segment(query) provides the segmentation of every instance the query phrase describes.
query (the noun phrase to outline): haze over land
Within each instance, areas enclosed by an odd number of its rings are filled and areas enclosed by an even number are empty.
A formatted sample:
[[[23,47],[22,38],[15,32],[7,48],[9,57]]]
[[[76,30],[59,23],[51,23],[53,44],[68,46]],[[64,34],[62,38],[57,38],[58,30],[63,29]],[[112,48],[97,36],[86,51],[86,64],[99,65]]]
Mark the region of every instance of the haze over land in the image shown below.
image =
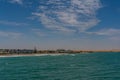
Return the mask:
[[[19,48],[22,49],[33,49],[35,45],[38,49],[66,49],[79,50],[77,49],[84,50],[103,50],[108,49],[106,50],[116,49],[120,49],[120,1],[118,0],[67,0],[0,0],[0,48],[13,49]]]

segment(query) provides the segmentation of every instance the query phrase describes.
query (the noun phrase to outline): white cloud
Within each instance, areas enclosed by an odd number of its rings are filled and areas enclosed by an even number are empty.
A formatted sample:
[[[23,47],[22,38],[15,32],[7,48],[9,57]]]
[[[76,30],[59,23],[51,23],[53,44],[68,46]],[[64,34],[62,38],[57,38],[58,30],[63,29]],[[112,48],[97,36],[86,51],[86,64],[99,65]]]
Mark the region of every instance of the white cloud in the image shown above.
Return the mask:
[[[0,20],[0,24],[5,25],[18,26],[25,26],[30,25],[25,23],[21,23],[10,21],[4,21]]]
[[[13,38],[17,38],[21,36],[22,34],[21,33],[13,32],[1,31],[0,32],[0,37],[6,37]]]
[[[59,32],[68,33],[74,33],[76,31],[65,27],[58,22],[54,21],[56,20],[49,19],[46,15],[38,13],[33,13],[34,16],[35,14],[38,18],[38,16],[42,18],[38,19],[41,21],[44,26],[45,24],[45,27],[51,30],[55,30],[56,33],[56,30],[59,34]]]
[[[106,39],[117,41],[120,41],[120,29],[117,29],[112,28],[108,29],[103,29],[98,31],[90,32],[83,32],[90,35],[92,35],[102,36]]]
[[[104,35],[112,36],[113,34],[113,36],[116,35],[120,35],[120,29],[114,29],[110,28],[112,29],[102,30],[97,34]]]
[[[11,3],[23,4],[23,0],[10,0]]]
[[[119,36],[120,34],[120,29],[115,29],[111,28],[109,29],[104,29],[94,32],[85,32],[88,34],[92,34],[104,36]]]
[[[38,36],[42,37],[47,36],[46,32],[45,34],[41,29],[32,29],[33,33],[37,35]]]
[[[46,0],[48,1],[43,1],[39,2],[40,4],[37,10],[37,12],[33,12],[32,14],[37,17],[39,21],[47,28],[59,31],[68,31],[68,30],[72,32],[76,32],[76,30],[81,31],[79,32],[84,31],[92,27],[93,27],[98,24],[100,20],[96,18],[96,11],[101,8],[101,4],[100,0]]]

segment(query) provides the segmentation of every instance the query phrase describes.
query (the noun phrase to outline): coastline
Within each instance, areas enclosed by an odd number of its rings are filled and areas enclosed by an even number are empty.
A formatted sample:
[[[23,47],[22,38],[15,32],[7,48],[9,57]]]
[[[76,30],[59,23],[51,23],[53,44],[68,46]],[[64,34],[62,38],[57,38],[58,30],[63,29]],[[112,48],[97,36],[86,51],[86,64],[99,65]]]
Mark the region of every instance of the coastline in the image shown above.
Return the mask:
[[[53,56],[66,55],[71,55],[68,53],[51,53],[53,54],[47,53],[43,53],[41,54],[37,53],[35,54],[8,54],[0,55],[0,57],[18,57],[31,56],[47,56],[48,55]]]
[[[86,54],[87,53],[88,54],[95,53],[99,52],[97,53],[102,53],[106,52],[106,53],[110,52],[117,53],[115,52],[120,52],[120,51],[83,51],[85,52],[80,52],[66,53],[33,53],[27,54],[23,53],[15,54],[17,53],[9,54],[3,54],[5,53],[0,54],[0,57],[18,57],[31,56],[44,56],[48,55],[53,56],[65,55],[69,55],[82,54]]]

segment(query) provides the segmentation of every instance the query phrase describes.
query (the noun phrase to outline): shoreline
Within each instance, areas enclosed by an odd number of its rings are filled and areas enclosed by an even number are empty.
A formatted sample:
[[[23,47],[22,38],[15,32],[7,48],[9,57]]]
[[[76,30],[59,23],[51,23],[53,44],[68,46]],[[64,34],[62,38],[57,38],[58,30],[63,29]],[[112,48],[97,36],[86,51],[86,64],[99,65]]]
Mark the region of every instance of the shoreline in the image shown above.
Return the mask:
[[[72,55],[74,54],[64,53],[51,53],[53,54],[48,53],[45,53],[41,54],[14,54],[4,55],[0,55],[0,59],[2,57],[20,57],[33,56],[47,56],[48,55],[53,56],[66,55]]]
[[[6,54],[2,53],[2,55],[0,52],[0,57],[18,57],[31,56],[44,56],[49,55],[53,56],[62,55],[71,55],[75,54],[73,55],[78,54],[87,54],[85,53],[89,54],[93,53],[97,53],[98,52],[96,51],[94,51],[92,52],[88,52],[74,53],[33,53],[27,54],[23,53],[17,54],[16,53],[12,54]],[[119,54],[120,51],[113,51],[111,52],[113,53],[117,53],[118,52]],[[102,52],[99,52],[98,50],[99,53],[102,53],[106,52],[106,51]],[[112,51],[108,51],[107,52],[107,53],[110,52]]]

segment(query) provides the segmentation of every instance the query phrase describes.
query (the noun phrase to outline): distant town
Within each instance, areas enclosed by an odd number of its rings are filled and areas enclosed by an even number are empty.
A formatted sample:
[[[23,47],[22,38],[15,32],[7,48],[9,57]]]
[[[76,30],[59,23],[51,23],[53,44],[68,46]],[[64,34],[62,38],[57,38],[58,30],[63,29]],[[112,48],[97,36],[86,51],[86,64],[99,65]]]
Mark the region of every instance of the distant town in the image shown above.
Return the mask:
[[[62,53],[60,54],[65,53],[72,54],[75,53],[73,54],[78,53],[88,53],[101,52],[120,52],[120,50],[67,50],[63,49],[51,50],[37,50],[36,48],[34,49],[0,49],[0,55],[6,55],[19,54],[17,55],[24,54],[53,54]]]

